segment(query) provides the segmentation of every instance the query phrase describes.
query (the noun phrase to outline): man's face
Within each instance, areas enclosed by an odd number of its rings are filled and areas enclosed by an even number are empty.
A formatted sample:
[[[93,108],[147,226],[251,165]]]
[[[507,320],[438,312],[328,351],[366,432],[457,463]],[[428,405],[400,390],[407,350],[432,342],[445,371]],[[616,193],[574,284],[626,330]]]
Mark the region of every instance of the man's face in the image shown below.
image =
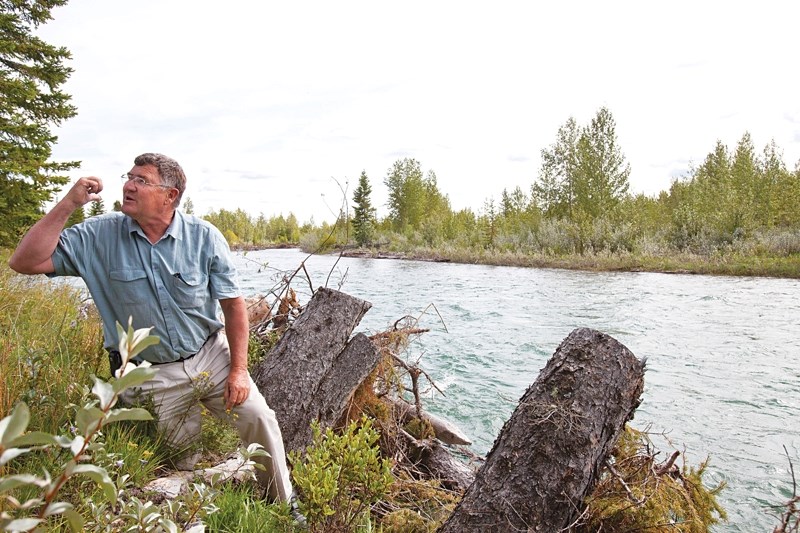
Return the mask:
[[[122,212],[137,220],[155,217],[166,212],[171,212],[172,196],[174,189],[164,187],[156,167],[151,165],[135,166],[128,173],[129,180],[123,184],[123,191]]]

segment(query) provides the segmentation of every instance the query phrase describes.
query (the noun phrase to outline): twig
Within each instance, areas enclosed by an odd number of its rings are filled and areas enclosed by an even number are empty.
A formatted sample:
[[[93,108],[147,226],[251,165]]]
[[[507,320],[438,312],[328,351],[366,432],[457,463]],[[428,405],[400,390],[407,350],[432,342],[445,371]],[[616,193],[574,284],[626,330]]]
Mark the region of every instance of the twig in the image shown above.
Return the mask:
[[[606,465],[610,473],[615,476],[624,489],[628,495],[630,499],[638,505],[642,505],[645,501],[644,499],[637,498],[633,493],[619,472],[615,468],[611,462],[606,458]]]

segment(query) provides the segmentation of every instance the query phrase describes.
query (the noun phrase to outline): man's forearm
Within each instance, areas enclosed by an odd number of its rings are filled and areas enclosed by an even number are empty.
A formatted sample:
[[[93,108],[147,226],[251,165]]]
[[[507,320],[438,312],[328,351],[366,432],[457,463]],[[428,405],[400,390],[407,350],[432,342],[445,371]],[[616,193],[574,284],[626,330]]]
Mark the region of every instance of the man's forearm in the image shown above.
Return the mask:
[[[75,208],[70,202],[62,200],[30,229],[22,239],[9,260],[9,265],[14,271],[24,274],[33,274],[48,273],[53,271],[51,257],[57,245],[61,231]]]
[[[53,272],[52,255],[56,248],[61,231],[72,213],[78,208],[91,201],[101,200],[99,194],[103,189],[102,180],[95,177],[86,177],[78,180],[67,193],[61,201],[29,230],[19,244],[9,261],[9,266],[17,272],[24,274],[36,274]]]
[[[246,306],[243,298],[235,298],[220,301],[221,306],[225,317],[225,327],[231,354],[231,370],[237,370],[247,369],[249,335],[249,324],[247,318]]]

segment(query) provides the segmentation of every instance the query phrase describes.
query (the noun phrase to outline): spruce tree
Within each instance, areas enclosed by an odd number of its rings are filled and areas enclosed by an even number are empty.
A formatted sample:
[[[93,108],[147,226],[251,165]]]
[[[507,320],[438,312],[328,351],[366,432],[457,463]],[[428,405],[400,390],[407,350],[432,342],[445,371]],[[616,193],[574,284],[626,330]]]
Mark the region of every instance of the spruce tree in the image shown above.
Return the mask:
[[[104,214],[105,212],[105,208],[104,203],[102,199],[92,202],[89,212],[88,217],[92,217]]]
[[[32,34],[36,28],[51,19],[51,8],[66,4],[68,0],[0,0],[0,245],[14,245],[25,230],[41,217],[43,203],[52,199],[53,194],[69,180],[62,172],[78,166],[78,162],[51,162],[52,147],[57,140],[50,129],[76,114],[76,108],[69,103],[70,97],[59,89],[73,71],[63,63],[71,57],[67,48],[51,46]]]
[[[362,171],[358,186],[354,192],[353,200],[354,202],[354,216],[352,222],[354,230],[354,237],[356,242],[360,247],[371,242],[374,232],[375,210],[372,206],[370,197],[371,193],[371,188],[365,171]]]

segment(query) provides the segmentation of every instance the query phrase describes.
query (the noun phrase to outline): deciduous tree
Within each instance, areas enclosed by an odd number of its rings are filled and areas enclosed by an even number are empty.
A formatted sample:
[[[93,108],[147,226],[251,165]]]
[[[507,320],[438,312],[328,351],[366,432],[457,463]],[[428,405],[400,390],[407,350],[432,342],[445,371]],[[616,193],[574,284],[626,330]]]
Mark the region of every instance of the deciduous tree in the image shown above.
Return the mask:
[[[546,216],[559,218],[565,217],[571,220],[590,220],[611,215],[628,192],[630,168],[617,142],[614,119],[609,110],[603,106],[588,125],[580,129],[574,118],[570,118],[558,131],[556,142],[550,147],[541,151],[542,163],[538,179],[532,187],[532,197],[539,208],[543,210]]]

